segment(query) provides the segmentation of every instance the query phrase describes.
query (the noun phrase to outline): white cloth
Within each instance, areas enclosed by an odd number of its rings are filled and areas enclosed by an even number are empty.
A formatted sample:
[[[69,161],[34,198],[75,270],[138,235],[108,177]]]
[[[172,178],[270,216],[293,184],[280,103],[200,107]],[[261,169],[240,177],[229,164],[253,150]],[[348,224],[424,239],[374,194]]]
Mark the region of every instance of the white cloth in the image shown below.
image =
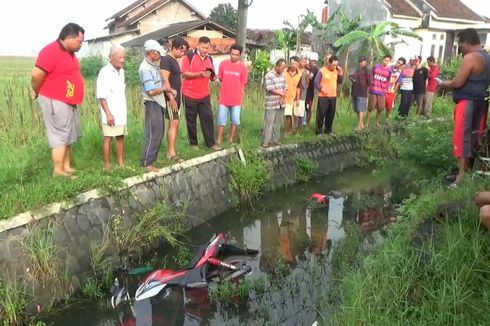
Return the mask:
[[[125,92],[126,83],[125,82],[124,70],[122,68],[118,71],[109,63],[100,70],[97,78],[96,93],[97,99],[104,99],[107,101],[108,107],[115,120],[115,125],[127,125],[127,106]],[[102,124],[107,124],[107,117],[99,102],[99,108],[100,106]]]

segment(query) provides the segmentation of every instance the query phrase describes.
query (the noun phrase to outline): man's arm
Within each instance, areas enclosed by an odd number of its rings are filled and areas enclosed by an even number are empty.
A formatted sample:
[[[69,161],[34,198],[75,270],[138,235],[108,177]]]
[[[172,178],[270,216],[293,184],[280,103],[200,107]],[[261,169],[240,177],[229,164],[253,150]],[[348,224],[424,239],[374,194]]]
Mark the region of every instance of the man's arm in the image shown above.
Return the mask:
[[[182,65],[181,74],[183,79],[209,78],[212,74],[208,71],[193,72],[191,71],[190,62],[187,56],[187,55],[183,57],[182,61]]]
[[[169,104],[171,108],[174,112],[178,110],[177,104],[178,104],[175,97],[177,93],[177,90],[172,89],[169,81],[170,71],[163,69],[160,70],[162,78],[164,82],[164,86],[165,92],[169,100]]]
[[[461,88],[465,84],[467,80],[475,70],[475,66],[479,64],[479,63],[483,63],[483,57],[477,53],[469,53],[464,56],[460,67],[454,79],[450,81],[444,81],[439,84],[440,87],[447,88]]]
[[[108,108],[107,100],[104,98],[99,98],[99,102],[103,110],[106,115],[107,121],[107,125],[112,126],[116,125],[115,124],[115,121],[114,117],[110,111],[109,106]]]
[[[42,86],[47,75],[47,73],[43,70],[37,67],[34,67],[31,74],[31,86],[33,91],[35,95],[34,97],[35,99],[38,95],[39,91]]]
[[[315,77],[314,84],[315,88],[319,91],[321,91],[322,87],[321,89],[321,83],[322,75],[321,71],[318,71]]]

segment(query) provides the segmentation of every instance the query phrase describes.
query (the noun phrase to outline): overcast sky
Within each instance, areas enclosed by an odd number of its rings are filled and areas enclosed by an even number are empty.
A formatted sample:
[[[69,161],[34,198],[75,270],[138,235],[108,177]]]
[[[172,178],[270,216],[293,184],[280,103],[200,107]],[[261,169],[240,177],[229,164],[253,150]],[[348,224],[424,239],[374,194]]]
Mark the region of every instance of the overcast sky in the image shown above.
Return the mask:
[[[0,6],[0,54],[14,54],[35,55],[45,45],[57,37],[61,28],[68,22],[75,22],[81,25],[86,31],[86,38],[93,38],[98,36],[107,35],[108,31],[102,28],[107,24],[104,20],[135,0],[88,0],[73,2],[68,2],[64,0],[4,0]],[[299,14],[305,14],[307,9],[316,12],[319,19],[324,0],[279,1],[275,0],[254,0],[248,14],[248,28],[278,28],[283,27],[282,21],[287,20],[296,26]],[[200,11],[207,16],[214,7],[220,3],[225,3],[229,1],[209,0],[187,0]],[[479,13],[490,17],[490,0],[463,0],[466,4]],[[238,1],[234,0],[229,2],[236,8]]]

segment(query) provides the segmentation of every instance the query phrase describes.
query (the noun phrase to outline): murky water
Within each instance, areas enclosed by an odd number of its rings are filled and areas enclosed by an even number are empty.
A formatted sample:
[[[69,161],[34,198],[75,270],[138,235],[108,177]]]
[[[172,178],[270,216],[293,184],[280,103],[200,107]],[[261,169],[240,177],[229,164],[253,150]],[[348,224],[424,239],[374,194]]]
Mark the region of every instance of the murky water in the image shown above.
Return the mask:
[[[349,219],[362,226],[362,230],[367,234],[391,221],[386,209],[392,191],[388,182],[372,175],[369,170],[353,169],[312,181],[305,185],[297,185],[268,194],[254,204],[254,208],[243,211],[230,210],[187,234],[193,245],[205,243],[216,232],[229,232],[231,236],[240,246],[259,249],[260,253],[248,261],[253,267],[252,275],[248,276],[251,280],[264,279],[266,284],[260,291],[252,290],[246,299],[214,303],[210,301],[206,290],[174,291],[164,300],[144,300],[120,313],[99,309],[90,303],[78,304],[50,320],[55,325],[207,325],[255,325],[264,324],[297,325],[310,325],[320,317],[318,308],[330,299],[328,294],[331,283],[330,251],[338,241],[345,237],[344,225]],[[308,208],[308,197],[313,193],[328,194],[329,203],[327,207]],[[372,209],[359,209],[367,205],[362,201],[376,202]]]

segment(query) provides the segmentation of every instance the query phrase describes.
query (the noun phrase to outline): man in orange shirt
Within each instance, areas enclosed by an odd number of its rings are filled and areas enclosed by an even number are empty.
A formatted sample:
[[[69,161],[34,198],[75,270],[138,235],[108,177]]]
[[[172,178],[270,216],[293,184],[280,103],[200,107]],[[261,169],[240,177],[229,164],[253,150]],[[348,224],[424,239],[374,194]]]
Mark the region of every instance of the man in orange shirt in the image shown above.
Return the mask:
[[[314,81],[315,87],[318,91],[317,119],[316,132],[317,136],[320,138],[325,127],[325,133],[332,136],[335,136],[332,131],[333,119],[334,121],[336,107],[337,85],[341,83],[343,79],[342,71],[339,66],[339,60],[337,56],[333,55],[325,60],[326,65],[319,70]]]
[[[288,69],[284,72],[284,76],[286,81],[287,86],[287,90],[285,98],[285,135],[286,137],[290,135],[292,130],[292,126],[293,116],[294,107],[299,105],[300,88],[299,88],[302,75],[298,72],[299,64],[299,59],[296,55],[290,58],[290,64]]]

